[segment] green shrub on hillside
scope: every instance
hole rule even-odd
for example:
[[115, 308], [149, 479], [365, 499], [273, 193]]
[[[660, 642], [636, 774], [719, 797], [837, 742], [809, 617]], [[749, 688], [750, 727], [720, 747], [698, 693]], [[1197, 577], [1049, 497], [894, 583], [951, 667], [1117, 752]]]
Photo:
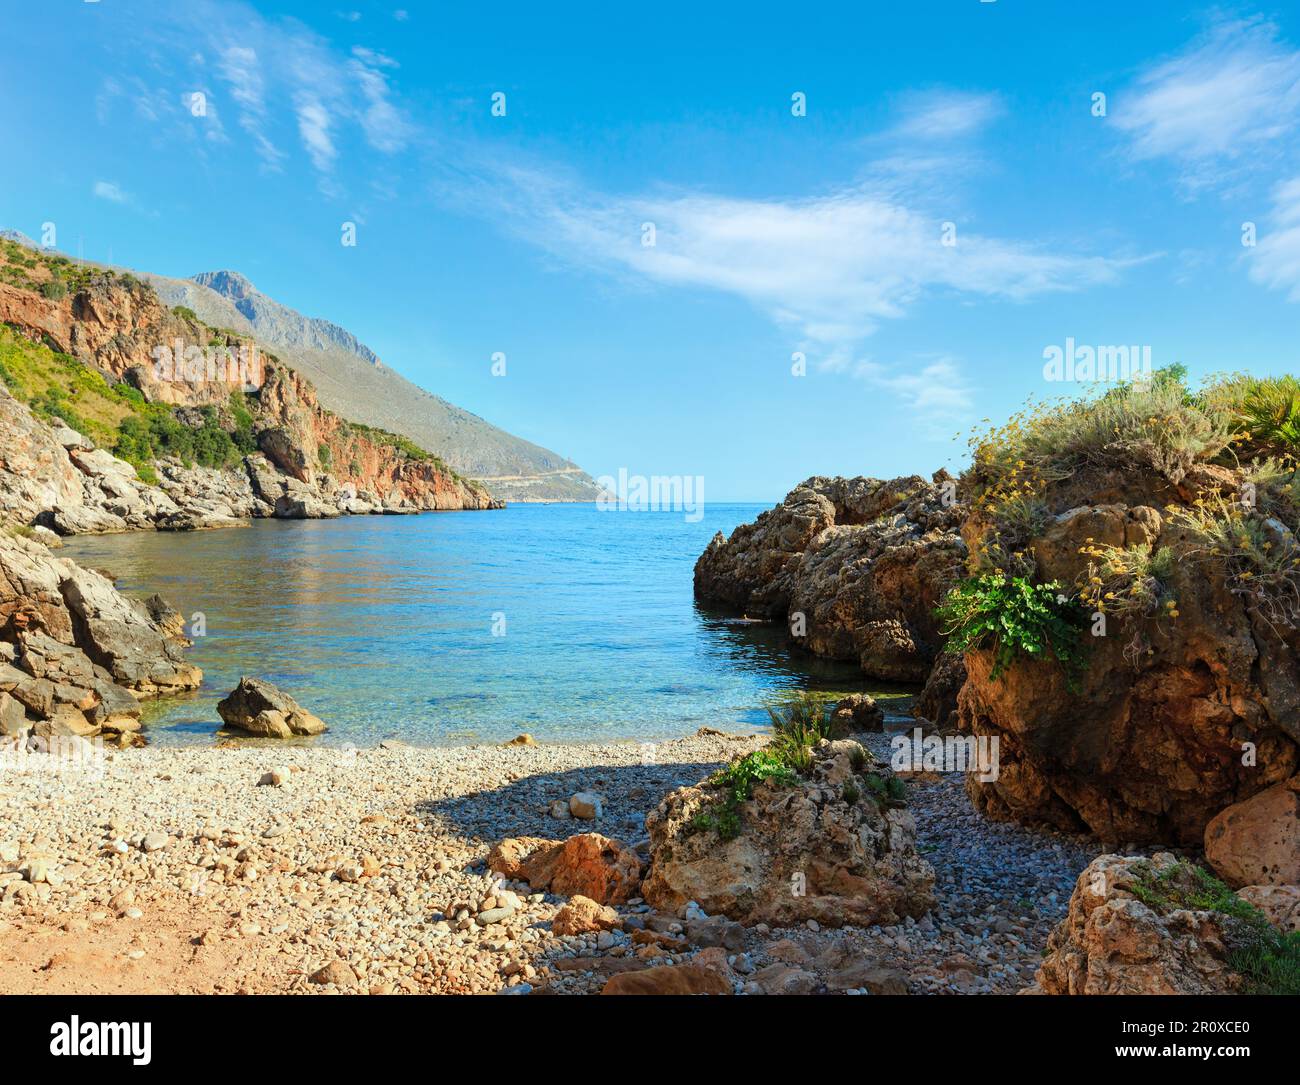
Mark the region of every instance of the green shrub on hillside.
[[1204, 397], [1206, 404], [1229, 417], [1234, 430], [1243, 436], [1245, 442], [1261, 450], [1288, 453], [1300, 453], [1300, 380], [1291, 375], [1275, 378], [1258, 378], [1246, 375], [1233, 375], [1219, 381], [1206, 390]]
[[187, 466], [197, 465], [212, 468], [227, 467], [238, 461], [243, 454], [228, 431], [222, 426], [216, 410], [209, 406], [201, 409], [202, 424], [197, 427], [186, 425], [168, 407], [150, 404], [140, 413], [125, 418], [120, 425], [118, 439], [113, 448], [113, 454], [138, 468], [164, 457], [176, 457]]

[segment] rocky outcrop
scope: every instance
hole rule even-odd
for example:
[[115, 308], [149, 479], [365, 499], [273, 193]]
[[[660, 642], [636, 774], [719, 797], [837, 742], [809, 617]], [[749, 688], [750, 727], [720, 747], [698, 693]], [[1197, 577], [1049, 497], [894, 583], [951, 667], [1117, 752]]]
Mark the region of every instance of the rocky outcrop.
[[424, 455], [412, 446], [392, 443], [376, 432], [354, 424], [321, 408], [313, 385], [289, 368], [271, 365], [257, 398], [267, 423], [259, 435], [259, 446], [269, 462], [289, 481], [307, 486], [321, 502], [347, 512], [347, 501], [359, 499], [371, 512], [388, 509], [431, 510], [482, 509], [501, 507], [483, 487], [458, 477], [436, 457]]
[[[1173, 856], [1163, 852], [1150, 860], [1112, 855], [1099, 856], [1080, 875], [1065, 918], [1049, 937], [1047, 952], [1036, 978], [1038, 990], [1050, 994], [1203, 994], [1241, 992], [1247, 986], [1246, 978], [1233, 967], [1233, 955], [1249, 945], [1254, 935], [1248, 924], [1222, 911], [1181, 907], [1177, 900], [1180, 880], [1192, 876]], [[1159, 901], [1171, 897], [1168, 903], [1147, 904], [1142, 897]], [[1158, 887], [1155, 896], [1142, 887]]]
[[691, 900], [709, 914], [721, 914], [746, 924], [787, 925], [808, 920], [831, 926], [897, 923], [905, 916], [921, 917], [932, 905], [933, 870], [915, 849], [915, 821], [903, 802], [902, 783], [855, 741], [824, 741], [815, 748], [812, 773], [790, 784], [772, 778], [754, 786], [752, 797], [739, 808], [740, 831], [728, 840], [701, 821], [724, 800], [725, 785], [709, 781], [672, 792], [645, 819], [651, 842], [651, 861], [641, 894], [656, 909], [681, 914]]
[[74, 466], [58, 432], [39, 421], [0, 384], [0, 510], [7, 512], [14, 522], [30, 524], [46, 509], [82, 504], [82, 475]]
[[10, 739], [66, 737], [127, 736], [140, 730], [140, 697], [197, 689], [202, 673], [184, 660], [182, 641], [169, 621], [154, 618], [165, 610], [160, 600], [148, 605], [128, 600], [102, 575], [53, 556], [43, 545], [0, 533], [0, 733]]
[[[1196, 560], [1206, 545], [1173, 516], [1136, 501], [1140, 477], [1129, 475], [1126, 482], [1128, 502], [1050, 509], [1045, 528], [1023, 547], [1033, 558], [1037, 580], [1060, 582], [1068, 592], [1087, 582], [1092, 546], [1169, 548], [1172, 555], [1162, 588], [1168, 598], [1157, 615], [1107, 614], [1103, 636], [1083, 636], [1088, 662], [1073, 689], [1057, 664], [1022, 658], [995, 680], [990, 652], [972, 651], [965, 658], [968, 676], [959, 696], [959, 725], [964, 731], [1000, 739], [1000, 773], [996, 781], [966, 780], [976, 806], [993, 816], [1045, 821], [1072, 830], [1086, 828], [1105, 840], [1200, 845], [1207, 824], [1220, 811], [1294, 775], [1300, 765], [1300, 633], [1268, 621], [1229, 578], [1223, 564]], [[973, 552], [989, 539], [991, 527], [974, 514], [962, 528]], [[1075, 479], [1048, 494], [1061, 502], [1078, 498]], [[1216, 485], [1231, 484], [1231, 472], [1213, 476]], [[1145, 492], [1154, 494], [1162, 488], [1153, 481]]]
[[931, 482], [915, 476], [884, 482], [872, 479], [811, 478], [791, 492], [780, 505], [734, 530], [729, 539], [717, 534], [695, 566], [695, 597], [743, 610], [748, 615], [786, 622], [795, 643], [822, 657], [858, 662], [865, 674], [877, 679], [922, 682], [930, 673], [941, 642], [933, 611], [961, 569], [966, 552], [956, 530], [960, 515], [945, 498], [944, 475]]
[[280, 738], [318, 735], [327, 729], [324, 722], [303, 708], [289, 695], [268, 682], [244, 675], [235, 690], [217, 704], [217, 711], [226, 727], [255, 737]]

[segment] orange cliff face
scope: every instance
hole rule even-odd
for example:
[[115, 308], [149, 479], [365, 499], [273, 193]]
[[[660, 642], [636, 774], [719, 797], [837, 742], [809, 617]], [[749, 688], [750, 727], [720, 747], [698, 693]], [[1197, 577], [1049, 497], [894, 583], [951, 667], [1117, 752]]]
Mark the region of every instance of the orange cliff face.
[[0, 320], [118, 381], [124, 381], [139, 389], [147, 401], [181, 407], [226, 406], [234, 392], [244, 392], [261, 451], [278, 470], [331, 498], [345, 488], [373, 504], [424, 510], [486, 509], [502, 506], [479, 484], [459, 477], [440, 460], [393, 436], [351, 423], [320, 406], [313, 384], [251, 341], [210, 327], [166, 308], [151, 287], [131, 278], [103, 276], [58, 300], [0, 282]]
[[271, 462], [284, 473], [308, 485], [320, 486], [328, 479], [390, 505], [402, 504], [427, 510], [484, 509], [502, 506], [482, 486], [459, 477], [435, 457], [421, 458], [374, 431], [351, 423], [320, 406], [313, 385], [298, 373], [274, 362], [265, 366], [265, 378], [258, 395], [265, 427], [259, 435], [259, 446]]

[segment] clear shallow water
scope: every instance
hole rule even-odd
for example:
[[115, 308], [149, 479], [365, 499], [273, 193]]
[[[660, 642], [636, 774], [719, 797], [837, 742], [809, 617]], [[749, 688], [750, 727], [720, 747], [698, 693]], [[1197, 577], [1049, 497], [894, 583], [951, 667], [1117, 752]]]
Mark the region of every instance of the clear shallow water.
[[866, 690], [857, 667], [819, 661], [790, 652], [783, 631], [700, 608], [692, 598], [692, 565], [713, 534], [754, 518], [763, 505], [711, 505], [699, 523], [687, 523], [680, 513], [609, 512], [587, 505], [517, 506], [502, 511], [345, 518], [329, 521], [259, 521], [247, 528], [185, 534], [145, 533], [72, 539], [61, 553], [114, 575], [127, 593], [159, 592], [188, 617], [202, 611], [208, 628], [189, 654], [205, 675], [202, 691], [149, 705], [145, 718], [152, 743], [211, 743], [220, 721], [214, 706], [247, 673], [283, 687], [331, 726], [321, 743], [366, 745], [387, 737], [425, 746], [506, 740], [526, 730], [542, 741], [657, 740], [690, 733], [702, 725], [749, 730], [767, 723], [764, 702], [783, 689]]

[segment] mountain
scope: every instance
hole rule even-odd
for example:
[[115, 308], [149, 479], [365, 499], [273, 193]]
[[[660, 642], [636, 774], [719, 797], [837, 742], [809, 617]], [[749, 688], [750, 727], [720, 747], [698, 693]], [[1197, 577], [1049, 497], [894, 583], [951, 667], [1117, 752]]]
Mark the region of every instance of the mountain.
[[378, 356], [344, 328], [323, 319], [306, 317], [256, 290], [252, 283], [237, 272], [223, 270], [201, 273], [192, 277], [192, 281], [208, 288], [228, 299], [256, 331], [260, 340], [284, 347], [303, 348], [327, 352], [337, 350], [356, 355], [372, 365], [381, 365]]
[[[135, 271], [136, 276], [150, 283], [167, 305], [188, 307], [205, 323], [254, 337], [314, 383], [322, 406], [356, 422], [397, 433], [445, 460], [458, 473], [484, 483], [496, 497], [518, 502], [592, 501], [599, 491], [595, 483], [580, 467], [557, 453], [503, 431], [483, 419], [423, 389], [383, 365], [374, 352], [344, 328], [323, 319], [306, 317], [256, 289], [250, 281], [236, 272], [223, 270], [180, 279]], [[11, 230], [6, 235], [32, 248], [36, 245]]]
[[592, 501], [599, 487], [580, 467], [557, 453], [503, 431], [483, 419], [415, 385], [387, 367], [355, 335], [327, 320], [307, 317], [257, 290], [248, 279], [234, 271], [222, 270], [179, 279], [151, 274], [142, 275], [169, 305], [187, 307], [206, 323], [252, 336], [313, 382], [323, 406], [353, 420], [399, 434], [441, 457], [461, 474], [484, 483], [494, 495], [510, 501]]
[[[579, 466], [555, 452], [501, 430], [485, 420], [425, 390], [383, 365], [377, 355], [351, 332], [327, 320], [305, 316], [261, 292], [243, 275], [226, 269], [180, 279], [120, 268], [149, 283], [166, 305], [188, 307], [203, 323], [252, 337], [313, 383], [321, 406], [352, 421], [400, 435], [445, 461], [458, 474], [483, 483], [495, 497], [514, 502], [594, 501], [600, 488]], [[0, 237], [41, 252], [38, 244], [17, 230], [0, 230]], [[88, 266], [108, 267], [82, 260]]]

